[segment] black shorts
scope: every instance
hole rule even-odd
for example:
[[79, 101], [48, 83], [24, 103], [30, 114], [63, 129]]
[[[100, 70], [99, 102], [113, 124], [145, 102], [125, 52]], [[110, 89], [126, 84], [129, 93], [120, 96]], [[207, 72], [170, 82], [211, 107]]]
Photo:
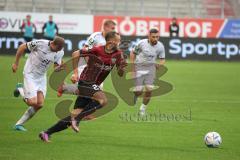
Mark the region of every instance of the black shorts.
[[94, 83], [81, 80], [79, 80], [78, 84], [79, 96], [88, 98], [92, 98], [95, 93], [101, 91], [100, 87], [96, 84]]
[[92, 99], [90, 98], [89, 98], [78, 96], [75, 102], [74, 109], [79, 108], [85, 108], [91, 101], [92, 103]]

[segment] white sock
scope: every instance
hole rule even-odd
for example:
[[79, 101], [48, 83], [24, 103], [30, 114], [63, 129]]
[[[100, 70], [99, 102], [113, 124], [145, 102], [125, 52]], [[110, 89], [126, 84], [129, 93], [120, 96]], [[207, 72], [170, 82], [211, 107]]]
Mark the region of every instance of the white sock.
[[65, 94], [77, 94], [78, 89], [77, 84], [64, 84], [63, 86], [63, 90]]
[[24, 98], [25, 95], [24, 94], [23, 88], [18, 88], [18, 90], [21, 96]]
[[30, 106], [29, 107], [25, 112], [21, 118], [17, 121], [16, 125], [22, 125], [27, 121], [33, 117], [33, 116], [36, 112], [34, 108]]
[[140, 111], [145, 111], [147, 106], [143, 104], [140, 106]]

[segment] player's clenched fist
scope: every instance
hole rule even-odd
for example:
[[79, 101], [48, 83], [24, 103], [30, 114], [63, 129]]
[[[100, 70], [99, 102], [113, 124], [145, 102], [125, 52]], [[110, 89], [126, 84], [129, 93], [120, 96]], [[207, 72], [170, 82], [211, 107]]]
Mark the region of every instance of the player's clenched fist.
[[12, 65], [12, 71], [15, 73], [17, 71], [18, 67], [18, 65], [14, 63]]
[[79, 82], [78, 81], [78, 75], [77, 74], [73, 74], [71, 77], [72, 84], [73, 83]]

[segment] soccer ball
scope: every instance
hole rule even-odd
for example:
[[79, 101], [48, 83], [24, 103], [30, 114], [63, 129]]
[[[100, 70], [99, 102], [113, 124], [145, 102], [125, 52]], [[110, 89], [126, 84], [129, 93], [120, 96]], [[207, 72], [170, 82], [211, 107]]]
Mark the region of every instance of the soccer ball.
[[204, 140], [204, 141], [207, 147], [214, 148], [220, 147], [219, 146], [222, 142], [222, 140], [220, 134], [216, 132], [209, 132], [205, 135]]

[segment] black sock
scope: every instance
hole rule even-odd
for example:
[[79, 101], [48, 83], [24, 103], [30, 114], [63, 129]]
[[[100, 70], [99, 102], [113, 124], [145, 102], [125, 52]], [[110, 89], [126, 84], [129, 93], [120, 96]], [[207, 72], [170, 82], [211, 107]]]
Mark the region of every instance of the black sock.
[[70, 127], [71, 123], [71, 116], [67, 116], [69, 117], [66, 117], [63, 119], [59, 121], [57, 122], [59, 123], [57, 123], [51, 127], [45, 132], [49, 135], [50, 135], [56, 132], [59, 132], [68, 128], [69, 125]]
[[82, 119], [83, 118], [86, 116], [91, 114], [95, 112], [96, 110], [101, 108], [102, 107], [98, 101], [93, 100], [93, 101], [88, 104], [84, 109], [75, 119], [77, 122], [78, 125]]

